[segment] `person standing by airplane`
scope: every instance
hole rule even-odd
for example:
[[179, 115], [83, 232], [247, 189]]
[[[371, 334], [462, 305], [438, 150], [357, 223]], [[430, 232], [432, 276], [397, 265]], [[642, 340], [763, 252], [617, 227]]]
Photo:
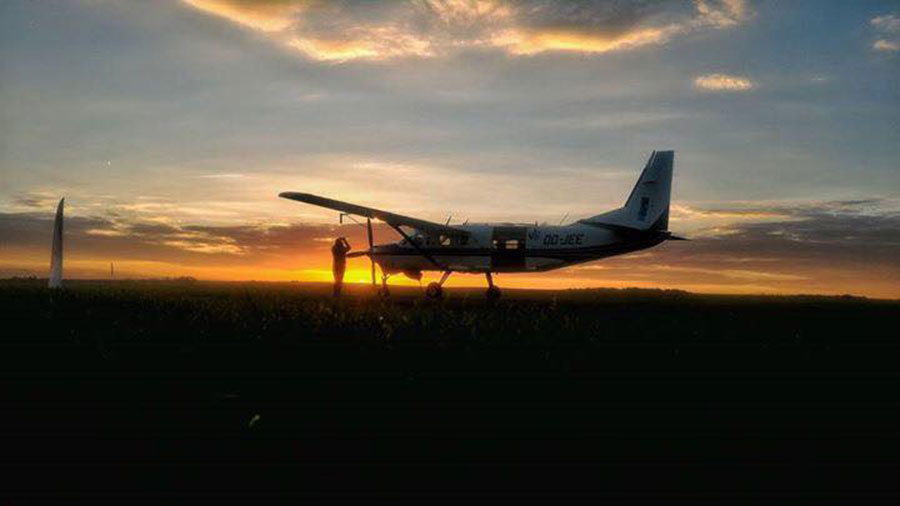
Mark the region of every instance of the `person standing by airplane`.
[[333, 263], [334, 289], [333, 297], [340, 297], [346, 265], [346, 259], [347, 253], [351, 250], [351, 246], [345, 237], [338, 237], [335, 241], [332, 247]]

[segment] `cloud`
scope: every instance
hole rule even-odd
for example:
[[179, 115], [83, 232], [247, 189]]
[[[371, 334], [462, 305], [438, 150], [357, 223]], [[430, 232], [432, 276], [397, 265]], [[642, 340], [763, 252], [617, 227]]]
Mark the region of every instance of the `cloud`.
[[881, 31], [891, 33], [900, 33], [900, 17], [892, 14], [873, 17], [870, 22], [875, 28]]
[[[896, 34], [900, 33], [900, 17], [893, 14], [888, 14], [871, 18], [870, 23], [877, 32], [884, 34]], [[893, 38], [889, 39], [885, 38], [881, 38], [873, 42], [872, 49], [876, 51], [893, 52], [900, 51], [900, 39]]]
[[[354, 224], [340, 226], [304, 223], [267, 226], [245, 225], [231, 226], [182, 225], [97, 217], [68, 216], [65, 225], [67, 256], [78, 259], [99, 259], [121, 261], [165, 262], [184, 267], [217, 265], [222, 266], [241, 266], [273, 263], [278, 265], [299, 267], [310, 263], [310, 258], [321, 256], [327, 252], [333, 239], [345, 235], [356, 248], [364, 248], [366, 244], [365, 229]], [[50, 246], [53, 216], [48, 213], [23, 212], [19, 213], [0, 213], [0, 241], [4, 246], [2, 260], [7, 262], [22, 255], [32, 261], [36, 257], [43, 259]], [[375, 227], [376, 238], [383, 242], [396, 235], [385, 226], [380, 224]]]
[[[531, 287], [563, 282], [563, 286], [628, 286], [673, 287], [696, 291], [794, 293], [853, 293], [884, 297], [900, 297], [900, 263], [900, 215], [896, 201], [878, 199], [811, 202], [740, 203], [693, 211], [731, 219], [722, 226], [729, 234], [696, 234], [691, 241], [665, 244], [652, 249], [530, 278]], [[139, 277], [162, 273], [258, 280], [263, 274], [271, 279], [294, 279], [308, 275], [326, 281], [330, 265], [329, 244], [335, 236], [346, 235], [355, 248], [365, 248], [365, 229], [354, 224], [340, 226], [300, 223], [271, 226], [240, 225], [230, 226], [183, 225], [74, 216], [67, 220], [67, 251], [72, 265], [96, 265], [92, 275], [105, 275], [112, 260], [123, 275]], [[21, 273], [12, 266], [24, 265], [39, 273], [45, 268], [52, 227], [52, 212], [40, 213], [0, 213], [0, 244], [5, 245], [0, 272]], [[398, 238], [383, 225], [376, 228], [376, 242], [385, 242]], [[149, 272], [154, 262], [166, 266]], [[525, 282], [512, 275], [507, 283]]]
[[754, 83], [745, 77], [722, 74], [708, 74], [697, 77], [694, 81], [694, 86], [699, 89], [709, 91], [725, 91], [730, 92], [751, 90], [757, 86]]
[[737, 220], [722, 226], [730, 233], [692, 235], [689, 242], [669, 243], [640, 253], [640, 258], [629, 255], [604, 260], [597, 276], [604, 279], [635, 283], [652, 281], [655, 285], [707, 291], [790, 293], [854, 293], [893, 298], [900, 297], [900, 265], [896, 260], [900, 254], [900, 215], [895, 201], [877, 199], [797, 203], [779, 202], [720, 207], [710, 213], [740, 216], [744, 213], [760, 216], [779, 216], [778, 220]]
[[224, 179], [228, 180], [233, 179], [240, 179], [246, 177], [244, 174], [238, 173], [221, 173], [217, 174], [209, 174], [197, 176], [197, 177], [207, 179]]
[[264, 34], [272, 40], [318, 61], [381, 60], [405, 57], [435, 57], [466, 49], [495, 49], [514, 55], [533, 55], [549, 51], [597, 54], [663, 44], [675, 37], [700, 30], [731, 28], [751, 17], [744, 0], [696, 0], [692, 3], [668, 1], [658, 2], [631, 0], [564, 3], [541, 0], [512, 1], [502, 0], [413, 0], [402, 2], [351, 2], [268, 0], [182, 0], [187, 5]]
[[297, 20], [297, 16], [311, 3], [306, 1], [274, 0], [265, 1], [247, 0], [181, 0], [195, 8], [263, 32], [277, 32], [287, 29]]
[[748, 10], [744, 0], [722, 0], [718, 3], [701, 0], [695, 2], [699, 16], [694, 20], [694, 24], [702, 26], [707, 25], [723, 28], [737, 25], [748, 17]]
[[305, 54], [315, 60], [341, 62], [357, 59], [368, 59], [379, 60], [404, 56], [428, 57], [434, 54], [430, 42], [403, 31], [397, 27], [391, 26], [386, 26], [367, 30], [358, 30], [357, 38], [341, 39], [332, 39], [301, 37], [294, 37], [288, 40], [287, 45]]
[[888, 51], [892, 52], [896, 51], [900, 51], [900, 42], [896, 42], [883, 39], [879, 39], [872, 46], [874, 50], [881, 51]]
[[48, 192], [29, 192], [29, 193], [14, 195], [11, 200], [11, 206], [22, 209], [49, 209], [56, 205], [62, 196]]
[[622, 34], [613, 35], [595, 34], [561, 30], [557, 31], [550, 30], [533, 32], [521, 31], [515, 31], [503, 34], [494, 39], [496, 45], [505, 47], [510, 53], [521, 55], [531, 55], [547, 51], [568, 51], [588, 53], [603, 53], [637, 48], [642, 46], [665, 43], [672, 34], [672, 28], [647, 28]]

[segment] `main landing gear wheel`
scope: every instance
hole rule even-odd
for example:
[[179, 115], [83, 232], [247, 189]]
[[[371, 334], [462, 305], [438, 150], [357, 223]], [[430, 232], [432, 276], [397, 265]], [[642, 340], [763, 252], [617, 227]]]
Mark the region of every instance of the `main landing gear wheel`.
[[446, 281], [452, 273], [452, 271], [445, 271], [442, 275], [441, 279], [437, 282], [433, 282], [428, 285], [425, 292], [426, 297], [433, 300], [439, 300], [443, 298], [443, 290], [442, 286]]
[[425, 293], [426, 297], [433, 300], [443, 299], [443, 290], [441, 285], [437, 282], [431, 282], [427, 287]]

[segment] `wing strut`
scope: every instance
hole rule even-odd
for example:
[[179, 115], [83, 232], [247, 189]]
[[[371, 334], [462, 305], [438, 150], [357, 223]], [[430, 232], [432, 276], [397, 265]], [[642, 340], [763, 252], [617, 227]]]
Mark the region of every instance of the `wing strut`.
[[421, 254], [427, 259], [434, 265], [440, 269], [446, 270], [446, 267], [438, 262], [435, 258], [420, 247], [418, 243], [413, 240], [398, 226], [392, 224], [388, 224], [393, 228], [410, 244]]
[[[374, 246], [373, 237], [373, 230], [371, 220], [371, 218], [367, 218], [367, 232], [369, 248], [369, 252], [373, 251]], [[373, 288], [376, 287], [376, 271], [374, 257], [370, 255], [371, 272], [371, 276]]]

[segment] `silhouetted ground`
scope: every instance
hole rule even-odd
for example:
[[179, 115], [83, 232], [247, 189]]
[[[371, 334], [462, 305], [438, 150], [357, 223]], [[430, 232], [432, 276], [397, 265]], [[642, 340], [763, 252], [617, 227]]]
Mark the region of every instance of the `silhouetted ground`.
[[395, 289], [390, 301], [369, 297], [363, 288], [353, 286], [344, 301], [332, 301], [329, 285], [244, 283], [70, 282], [64, 291], [50, 292], [37, 281], [4, 281], [0, 283], [0, 308], [4, 330], [0, 339], [0, 463], [0, 500], [85, 497], [119, 503], [128, 495], [202, 495], [254, 501], [263, 497], [336, 495], [369, 503], [374, 497], [413, 499], [437, 488], [445, 498], [515, 496], [555, 498], [598, 494], [613, 498], [663, 499], [814, 498], [818, 500], [881, 497], [900, 492], [900, 352], [897, 333], [900, 302], [846, 297], [762, 297], [712, 296], [648, 290], [504, 291], [504, 300], [491, 307], [480, 290], [450, 289], [445, 302], [427, 303], [417, 289]]

